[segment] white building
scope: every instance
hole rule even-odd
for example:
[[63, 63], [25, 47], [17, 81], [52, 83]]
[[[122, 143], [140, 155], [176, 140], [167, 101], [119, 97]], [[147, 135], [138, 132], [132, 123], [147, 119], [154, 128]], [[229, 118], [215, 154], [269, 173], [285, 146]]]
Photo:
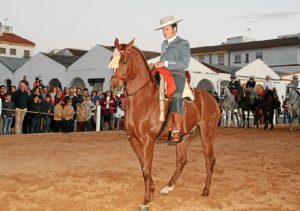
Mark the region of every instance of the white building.
[[35, 43], [17, 35], [13, 33], [12, 27], [10, 26], [5, 26], [0, 23], [0, 56], [12, 57], [19, 58], [29, 58], [33, 56], [34, 52]]
[[100, 89], [104, 91], [109, 90], [109, 85], [112, 74], [112, 70], [107, 68], [110, 61], [112, 55], [112, 51], [111, 51], [101, 45], [97, 45], [85, 54], [77, 61], [70, 66], [67, 71], [66, 77], [68, 80], [66, 86], [69, 87], [73, 85], [89, 88], [89, 90], [96, 90]]
[[22, 65], [28, 61], [28, 59], [24, 58], [5, 57], [0, 56], [0, 75], [1, 73], [0, 81], [0, 85], [5, 85], [9, 90], [14, 80], [14, 75], [15, 71], [21, 67]]
[[201, 62], [204, 62], [210, 64], [215, 64], [229, 66], [235, 66], [244, 67], [258, 58], [262, 60], [270, 67], [275, 71], [284, 72], [293, 72], [300, 71], [300, 38], [299, 34], [291, 36], [281, 36], [276, 39], [265, 40], [259, 41], [251, 41], [240, 38], [242, 37], [237, 37], [228, 41], [228, 42], [220, 45], [212, 46], [199, 47], [190, 49], [194, 58]]

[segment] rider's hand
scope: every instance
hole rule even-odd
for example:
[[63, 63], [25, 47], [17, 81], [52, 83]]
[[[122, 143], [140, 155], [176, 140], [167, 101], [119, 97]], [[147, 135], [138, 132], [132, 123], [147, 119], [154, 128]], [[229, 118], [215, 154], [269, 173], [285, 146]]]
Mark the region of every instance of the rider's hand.
[[149, 69], [152, 70], [154, 67], [155, 69], [155, 64], [154, 63], [150, 63], [149, 65]]
[[165, 61], [159, 61], [155, 63], [155, 67], [157, 68], [164, 67], [165, 63]]

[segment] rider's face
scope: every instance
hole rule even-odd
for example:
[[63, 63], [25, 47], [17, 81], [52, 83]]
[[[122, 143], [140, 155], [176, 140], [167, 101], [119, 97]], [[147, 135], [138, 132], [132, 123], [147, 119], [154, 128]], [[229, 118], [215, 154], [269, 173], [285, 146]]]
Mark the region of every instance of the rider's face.
[[176, 35], [176, 28], [171, 26], [172, 25], [168, 25], [162, 28], [164, 37], [166, 38], [164, 39], [169, 39]]

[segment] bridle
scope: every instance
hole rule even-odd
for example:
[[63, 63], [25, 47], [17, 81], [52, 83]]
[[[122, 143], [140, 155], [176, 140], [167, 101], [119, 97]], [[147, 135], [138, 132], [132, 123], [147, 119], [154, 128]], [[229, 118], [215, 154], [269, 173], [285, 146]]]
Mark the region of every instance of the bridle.
[[[151, 81], [151, 76], [148, 81], [145, 82], [141, 87], [134, 91], [130, 93], [128, 92], [127, 85], [126, 87], [128, 77], [127, 73], [122, 75], [117, 75], [115, 74], [117, 70], [117, 68], [115, 68], [114, 71], [112, 78], [113, 79], [119, 80], [123, 81], [125, 88], [126, 96], [134, 96], [144, 88], [145, 88], [147, 84]], [[131, 52], [127, 50], [126, 53], [128, 53], [128, 58], [125, 60], [121, 61], [121, 58], [120, 61], [124, 64], [128, 64], [130, 60], [130, 54]], [[121, 51], [120, 51], [121, 54], [125, 52]], [[128, 67], [127, 68], [128, 70]]]

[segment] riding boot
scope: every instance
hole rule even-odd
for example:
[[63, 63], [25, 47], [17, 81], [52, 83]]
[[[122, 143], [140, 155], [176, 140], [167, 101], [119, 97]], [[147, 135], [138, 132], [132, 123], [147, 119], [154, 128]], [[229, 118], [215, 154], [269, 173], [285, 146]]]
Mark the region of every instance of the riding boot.
[[183, 116], [184, 115], [180, 114], [174, 112], [172, 113], [174, 126], [172, 132], [171, 130], [171, 135], [172, 139], [171, 140], [176, 143], [181, 142], [183, 137], [182, 129], [183, 127]]

